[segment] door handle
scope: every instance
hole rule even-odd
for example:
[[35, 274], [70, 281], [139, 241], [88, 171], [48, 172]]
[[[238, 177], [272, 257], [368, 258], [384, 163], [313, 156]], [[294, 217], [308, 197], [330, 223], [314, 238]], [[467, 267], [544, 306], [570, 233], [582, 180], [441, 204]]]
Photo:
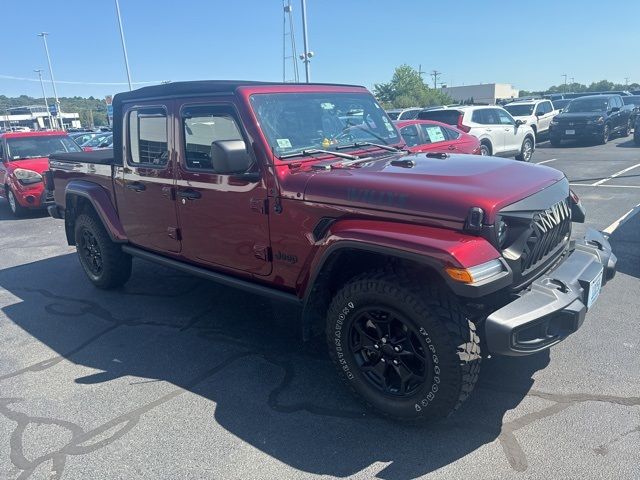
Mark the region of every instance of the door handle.
[[508, 128], [503, 129], [508, 132], [511, 131], [511, 130], [512, 129]]
[[450, 145], [448, 148], [448, 150], [456, 150], [456, 146], [454, 145]]
[[135, 181], [133, 182], [128, 182], [126, 186], [126, 188], [134, 191], [139, 192], [146, 190], [146, 189], [145, 185], [139, 182]]
[[193, 200], [201, 198], [201, 193], [197, 191], [189, 189], [185, 189], [187, 190], [180, 190], [177, 192], [177, 196], [184, 199]]
[[487, 132], [491, 132], [492, 130], [493, 129], [486, 128], [485, 131]]

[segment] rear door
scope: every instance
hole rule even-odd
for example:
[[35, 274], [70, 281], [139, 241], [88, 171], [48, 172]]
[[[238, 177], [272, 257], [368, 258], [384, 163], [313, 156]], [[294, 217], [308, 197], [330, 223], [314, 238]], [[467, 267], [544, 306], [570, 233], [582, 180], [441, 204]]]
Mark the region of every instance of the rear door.
[[150, 250], [162, 252], [180, 252], [180, 243], [177, 233], [177, 218], [175, 202], [173, 195], [175, 163], [169, 125], [171, 102], [156, 102], [132, 107], [126, 110], [123, 119], [123, 167], [121, 172], [122, 196], [118, 203], [119, 215], [126, 233], [131, 243]]
[[543, 101], [537, 105], [535, 113], [537, 117], [538, 121], [538, 132], [540, 133], [548, 131], [550, 123], [554, 115], [553, 111], [553, 107], [550, 101]]
[[[179, 103], [179, 117], [175, 123], [178, 164], [176, 193], [183, 255], [193, 261], [259, 275], [268, 275], [271, 271], [271, 257], [269, 231], [269, 222], [266, 185], [260, 175], [231, 175], [214, 171], [211, 153], [212, 142], [226, 140], [243, 140], [247, 146], [251, 145], [233, 103], [220, 101], [205, 103], [185, 100]], [[250, 172], [261, 172], [255, 163]]]

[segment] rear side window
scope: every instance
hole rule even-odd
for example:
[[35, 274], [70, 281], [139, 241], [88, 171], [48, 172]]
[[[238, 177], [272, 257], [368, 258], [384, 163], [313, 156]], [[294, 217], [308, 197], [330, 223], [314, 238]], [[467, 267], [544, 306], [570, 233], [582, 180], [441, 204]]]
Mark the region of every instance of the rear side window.
[[130, 111], [128, 116], [129, 142], [130, 149], [129, 160], [132, 164], [158, 167], [166, 165], [168, 161], [167, 120], [166, 110], [162, 107], [142, 107]]
[[444, 128], [437, 125], [433, 125], [421, 124], [420, 126], [423, 132], [426, 139], [426, 143], [435, 143], [442, 142], [448, 140], [447, 134]]
[[453, 109], [445, 109], [441, 110], [428, 110], [419, 112], [417, 118], [420, 119], [437, 121], [443, 123], [451, 125], [457, 125], [461, 112], [457, 110]]
[[458, 131], [448, 128], [443, 128], [449, 140], [456, 140], [460, 138], [462, 134]]
[[407, 145], [407, 146], [411, 147], [420, 144], [420, 138], [418, 130], [415, 125], [409, 125], [400, 129], [400, 133]]
[[485, 125], [500, 124], [500, 119], [496, 113], [496, 109], [492, 109], [483, 108], [474, 111], [472, 115], [472, 120], [473, 122]]
[[243, 140], [238, 124], [230, 107], [214, 106], [195, 106], [184, 109], [182, 113], [183, 122], [185, 158], [186, 168], [190, 170], [214, 170], [211, 154], [213, 142], [228, 140]]

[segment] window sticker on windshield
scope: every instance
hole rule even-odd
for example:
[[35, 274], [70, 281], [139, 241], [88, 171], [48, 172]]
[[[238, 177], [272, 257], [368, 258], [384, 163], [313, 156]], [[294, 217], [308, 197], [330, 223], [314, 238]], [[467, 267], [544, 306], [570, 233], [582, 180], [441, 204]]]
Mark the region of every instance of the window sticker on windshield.
[[290, 140], [285, 138], [286, 139], [276, 139], [277, 143], [279, 148], [292, 148], [292, 144], [291, 144]]
[[382, 119], [384, 123], [386, 128], [389, 132], [394, 133], [395, 131], [393, 126], [385, 116], [383, 116]]
[[431, 142], [435, 142], [444, 141], [445, 139], [444, 135], [440, 127], [427, 127], [426, 130]]

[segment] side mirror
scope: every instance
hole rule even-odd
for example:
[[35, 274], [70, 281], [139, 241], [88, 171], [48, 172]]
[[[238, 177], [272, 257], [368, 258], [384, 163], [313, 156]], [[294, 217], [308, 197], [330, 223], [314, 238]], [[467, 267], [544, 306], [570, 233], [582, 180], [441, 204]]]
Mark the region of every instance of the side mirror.
[[518, 119], [515, 122], [515, 126], [517, 127], [523, 125], [527, 123], [526, 120], [522, 120]]
[[617, 112], [621, 110], [620, 109], [619, 107], [612, 107], [611, 110], [612, 114], [613, 112]]
[[220, 141], [216, 141], [211, 144], [211, 159], [213, 168], [217, 173], [230, 174], [237, 174], [246, 172], [251, 166], [253, 162], [247, 151], [245, 142], [241, 140], [224, 140]]

